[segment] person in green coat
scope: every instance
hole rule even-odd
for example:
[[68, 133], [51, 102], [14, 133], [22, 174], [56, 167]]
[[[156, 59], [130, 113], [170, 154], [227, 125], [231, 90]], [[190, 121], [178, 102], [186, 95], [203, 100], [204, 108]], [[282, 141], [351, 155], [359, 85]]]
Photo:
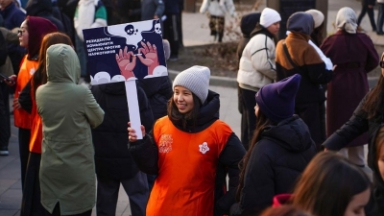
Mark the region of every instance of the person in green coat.
[[41, 203], [50, 215], [91, 215], [92, 209], [95, 204], [96, 193], [96, 186], [94, 162], [94, 151], [92, 143], [91, 127], [94, 128], [102, 123], [104, 116], [104, 112], [94, 98], [90, 90], [78, 84], [80, 77], [80, 66], [78, 58], [74, 50], [71, 46], [63, 44], [57, 44], [50, 46], [47, 50], [47, 83], [38, 88], [36, 94], [36, 100], [38, 112], [42, 118], [43, 126], [43, 137], [42, 152], [40, 170]]

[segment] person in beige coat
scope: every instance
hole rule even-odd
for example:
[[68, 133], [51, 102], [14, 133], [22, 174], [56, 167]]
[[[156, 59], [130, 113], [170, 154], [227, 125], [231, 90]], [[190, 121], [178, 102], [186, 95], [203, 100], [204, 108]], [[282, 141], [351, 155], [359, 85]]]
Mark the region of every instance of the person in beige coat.
[[36, 94], [36, 100], [38, 112], [42, 118], [43, 126], [43, 139], [40, 172], [41, 202], [44, 208], [52, 215], [91, 215], [92, 209], [95, 204], [95, 198], [96, 186], [94, 162], [94, 151], [92, 143], [91, 128], [95, 128], [102, 123], [104, 116], [104, 112], [95, 100], [90, 90], [78, 84], [80, 77], [80, 63], [74, 50], [71, 46], [63, 44], [56, 44], [51, 46], [47, 50], [47, 83], [38, 88]]

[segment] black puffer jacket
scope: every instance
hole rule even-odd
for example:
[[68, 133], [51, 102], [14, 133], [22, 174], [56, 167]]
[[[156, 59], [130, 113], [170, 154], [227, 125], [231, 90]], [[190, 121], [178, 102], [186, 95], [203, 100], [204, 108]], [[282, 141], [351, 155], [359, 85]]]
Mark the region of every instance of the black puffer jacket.
[[53, 16], [53, 8], [52, 1], [50, 0], [29, 0], [27, 4], [26, 9], [27, 15], [32, 16], [36, 16], [44, 18], [49, 20], [50, 21], [57, 27], [58, 31], [66, 33], [63, 23], [58, 19]]
[[281, 122], [275, 126], [269, 126], [262, 132], [260, 141], [258, 141], [252, 151], [246, 170], [244, 181], [244, 186], [241, 193], [240, 204], [242, 211], [242, 215], [257, 215], [267, 207], [271, 205], [274, 195], [292, 192], [296, 180], [316, 153], [316, 147], [312, 139], [305, 123], [296, 115]]
[[[92, 136], [95, 149], [95, 164], [96, 172], [99, 178], [104, 178], [122, 180], [131, 178], [139, 171], [127, 148], [128, 137], [127, 124], [129, 121], [128, 108], [124, 83], [114, 83], [105, 85], [93, 86], [91, 90], [96, 100], [105, 112], [104, 120], [102, 124], [96, 128], [92, 130]], [[140, 114], [141, 120], [146, 129], [150, 130], [152, 127], [154, 122], [152, 113], [147, 99], [143, 90], [138, 87], [137, 91], [138, 95]]]

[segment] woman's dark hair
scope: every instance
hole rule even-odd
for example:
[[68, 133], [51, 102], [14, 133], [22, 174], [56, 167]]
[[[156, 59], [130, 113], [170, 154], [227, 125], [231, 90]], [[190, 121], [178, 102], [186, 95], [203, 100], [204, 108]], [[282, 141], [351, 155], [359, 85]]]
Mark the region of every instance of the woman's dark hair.
[[312, 216], [312, 215], [303, 211], [302, 211], [295, 207], [291, 205], [281, 205], [283, 206], [275, 207], [270, 207], [264, 211], [263, 212], [260, 216]]
[[34, 75], [33, 74], [32, 87], [34, 93], [35, 93], [37, 88], [41, 85], [46, 83], [47, 81], [46, 60], [46, 50], [52, 45], [61, 43], [73, 46], [73, 45], [70, 38], [65, 34], [58, 32], [53, 32], [55, 33], [50, 33], [44, 36], [43, 40], [42, 41], [39, 53], [39, 64], [37, 69]]
[[361, 169], [350, 162], [345, 158], [335, 153], [327, 152], [321, 152], [316, 155], [307, 166], [297, 183], [293, 195], [292, 205], [317, 216], [343, 215], [349, 203], [355, 195], [363, 192], [371, 187], [370, 179], [367, 176]]
[[274, 35], [267, 30], [268, 29], [264, 27], [258, 23], [257, 23], [256, 27], [254, 29], [251, 33], [250, 36], [251, 38], [256, 35], [259, 34], [264, 34], [268, 36], [269, 37], [274, 40], [275, 44], [277, 44], [278, 40], [277, 36]]
[[324, 21], [321, 25], [314, 29], [311, 35], [311, 39], [314, 43], [315, 45], [319, 47], [322, 43], [324, 39]]
[[176, 123], [177, 125], [181, 125], [184, 130], [188, 127], [186, 126], [190, 126], [194, 127], [196, 125], [196, 121], [198, 116], [201, 105], [202, 105], [200, 99], [193, 93], [192, 92], [194, 106], [193, 107], [191, 111], [185, 114], [179, 112], [179, 111], [174, 101], [173, 96], [172, 96], [168, 102], [167, 110], [167, 114], [171, 121]]
[[[371, 164], [372, 163], [373, 168], [378, 170], [379, 169], [377, 164], [379, 159], [380, 159], [380, 155], [381, 151], [384, 146], [384, 126], [382, 125], [378, 131], [375, 138], [375, 146], [376, 154], [371, 156], [375, 158], [370, 159], [372, 160]], [[383, 181], [382, 177], [381, 179], [380, 177], [381, 181]]]
[[261, 135], [264, 130], [268, 125], [272, 125], [272, 123], [264, 113], [259, 109], [258, 115], [256, 121], [256, 128], [254, 132], [253, 136], [249, 144], [249, 148], [241, 162], [239, 163], [240, 173], [239, 185], [237, 191], [236, 197], [236, 201], [239, 202], [241, 197], [241, 193], [244, 186], [245, 175], [245, 171], [254, 147], [255, 147], [257, 142], [261, 139]]
[[384, 94], [384, 81], [383, 76], [380, 76], [380, 77], [376, 86], [370, 91], [366, 97], [366, 101], [364, 103], [362, 107], [362, 110], [367, 113], [367, 118], [369, 119], [373, 118], [379, 114], [381, 106], [382, 106]]

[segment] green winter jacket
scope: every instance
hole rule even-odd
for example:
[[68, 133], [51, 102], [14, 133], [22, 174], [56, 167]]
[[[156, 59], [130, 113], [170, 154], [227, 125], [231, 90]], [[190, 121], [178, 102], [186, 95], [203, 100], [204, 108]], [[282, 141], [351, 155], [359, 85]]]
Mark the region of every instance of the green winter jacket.
[[104, 112], [96, 102], [90, 90], [78, 84], [80, 77], [80, 67], [78, 58], [73, 48], [64, 44], [51, 45], [47, 50], [47, 70], [48, 82], [37, 89], [36, 96], [37, 108], [43, 122], [43, 139], [40, 171], [41, 203], [51, 213], [58, 202], [62, 215], [70, 215], [82, 213], [92, 209], [95, 203], [95, 181], [94, 152], [92, 143], [91, 128], [96, 127], [103, 122]]

